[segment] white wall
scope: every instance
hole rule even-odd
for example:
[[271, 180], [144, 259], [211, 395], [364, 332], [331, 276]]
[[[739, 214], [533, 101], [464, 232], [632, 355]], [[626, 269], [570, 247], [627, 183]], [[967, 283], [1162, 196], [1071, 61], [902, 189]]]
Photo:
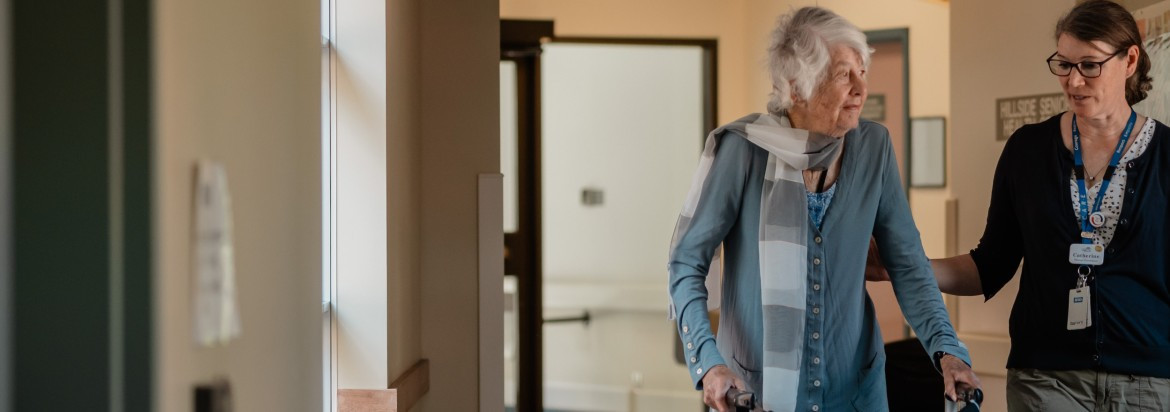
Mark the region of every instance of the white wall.
[[[643, 282], [661, 284], [671, 234], [686, 193], [705, 137], [702, 107], [702, 50], [698, 47], [599, 45], [546, 43], [542, 60], [542, 177], [544, 276], [546, 282], [571, 279], [632, 283]], [[604, 192], [604, 204], [595, 206], [582, 205], [581, 193], [586, 187]]]
[[500, 166], [503, 177], [503, 205], [504, 209], [503, 224], [505, 233], [512, 233], [518, 229], [519, 215], [519, 209], [518, 148], [519, 144], [518, 129], [518, 91], [517, 66], [514, 61], [501, 61], [499, 66], [500, 76], [500, 149], [501, 153]]
[[385, 2], [374, 0], [335, 0], [335, 57], [334, 64], [336, 103], [335, 145], [336, 197], [336, 303], [336, 348], [337, 388], [342, 389], [386, 389], [394, 378], [388, 370], [387, 227], [387, 34]]
[[[153, 183], [156, 239], [154, 340], [157, 353], [154, 365], [156, 411], [190, 411], [193, 385], [216, 377], [229, 378], [236, 411], [311, 411], [321, 407], [320, 204], [320, 60], [319, 3], [315, 0], [214, 0], [197, 2], [162, 0], [153, 3], [153, 18], [155, 175]], [[196, 348], [191, 335], [191, 229], [193, 167], [197, 159], [219, 160], [226, 169], [231, 191], [235, 236], [236, 285], [243, 330], [240, 338], [221, 348]]]

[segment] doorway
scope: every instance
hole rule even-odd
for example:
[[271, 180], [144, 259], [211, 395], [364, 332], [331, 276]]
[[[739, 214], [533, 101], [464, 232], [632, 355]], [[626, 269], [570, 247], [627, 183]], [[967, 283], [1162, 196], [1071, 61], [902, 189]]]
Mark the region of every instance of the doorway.
[[[501, 48], [501, 169], [505, 175], [505, 229], [508, 242], [505, 285], [505, 410], [526, 411], [666, 411], [698, 409], [702, 404], [683, 366], [674, 360], [675, 330], [666, 318], [665, 265], [674, 220], [686, 194], [691, 176], [707, 132], [715, 127], [715, 40], [701, 39], [554, 38], [526, 47]], [[500, 37], [509, 32], [504, 21]]]
[[[909, 73], [908, 28], [865, 32], [870, 46], [874, 51], [871, 57], [868, 81], [869, 96], [863, 108], [862, 117], [885, 125], [888, 129], [905, 191], [909, 193], [908, 143], [909, 139]], [[898, 341], [910, 337], [910, 330], [894, 294], [891, 282], [867, 282], [867, 290], [873, 302], [884, 342]]]

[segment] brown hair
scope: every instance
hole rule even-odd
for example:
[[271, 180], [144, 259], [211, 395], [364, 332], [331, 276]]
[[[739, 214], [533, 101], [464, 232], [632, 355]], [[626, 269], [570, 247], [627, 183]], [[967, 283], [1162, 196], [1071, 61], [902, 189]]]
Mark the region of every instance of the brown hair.
[[1148, 75], [1151, 68], [1150, 59], [1144, 47], [1135, 21], [1131, 13], [1116, 3], [1106, 0], [1088, 0], [1076, 6], [1057, 22], [1055, 33], [1057, 39], [1063, 34], [1068, 34], [1077, 39], [1085, 42], [1100, 41], [1115, 47], [1118, 52], [1125, 50], [1132, 46], [1138, 46], [1139, 56], [1135, 73], [1126, 80], [1126, 100], [1131, 106], [1147, 98], [1147, 93], [1152, 87], [1152, 78]]

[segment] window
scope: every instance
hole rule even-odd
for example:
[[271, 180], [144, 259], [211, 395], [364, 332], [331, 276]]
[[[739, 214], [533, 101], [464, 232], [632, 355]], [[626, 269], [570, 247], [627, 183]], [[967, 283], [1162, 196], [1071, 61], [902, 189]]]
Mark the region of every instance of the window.
[[336, 410], [336, 383], [334, 321], [337, 313], [332, 306], [336, 296], [334, 286], [336, 282], [336, 217], [335, 213], [336, 195], [336, 170], [335, 117], [336, 109], [333, 50], [334, 26], [333, 0], [321, 0], [321, 157], [322, 229], [322, 265], [321, 269], [322, 293], [322, 338], [323, 410], [328, 412]]

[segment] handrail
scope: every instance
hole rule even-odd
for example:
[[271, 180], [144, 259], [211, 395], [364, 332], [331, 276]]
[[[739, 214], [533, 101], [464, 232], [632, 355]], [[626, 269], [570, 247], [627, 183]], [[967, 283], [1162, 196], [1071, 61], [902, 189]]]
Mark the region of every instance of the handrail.
[[338, 389], [338, 412], [406, 412], [418, 402], [429, 390], [429, 360], [422, 359], [391, 383], [389, 389]]
[[571, 317], [551, 318], [547, 318], [543, 319], [543, 323], [547, 324], [552, 323], [583, 322], [587, 327], [591, 320], [591, 315], [589, 311], [585, 310], [581, 316]]

